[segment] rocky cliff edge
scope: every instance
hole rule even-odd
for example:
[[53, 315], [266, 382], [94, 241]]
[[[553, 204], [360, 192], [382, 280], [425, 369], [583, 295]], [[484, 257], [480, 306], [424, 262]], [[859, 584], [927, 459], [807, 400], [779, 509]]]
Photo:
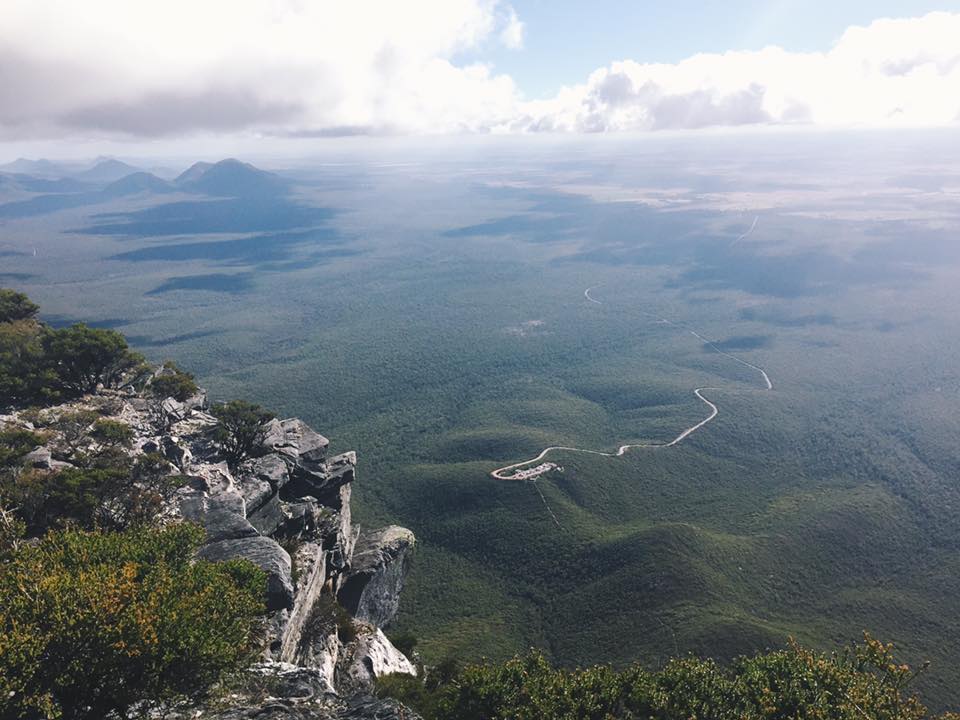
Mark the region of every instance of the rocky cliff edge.
[[[416, 718], [414, 714], [393, 702], [374, 699], [370, 692], [374, 679], [387, 673], [417, 673], [414, 666], [381, 631], [395, 616], [415, 539], [411, 531], [395, 526], [369, 531], [359, 529], [351, 520], [351, 488], [356, 476], [356, 455], [352, 452], [328, 456], [328, 440], [297, 418], [269, 420], [252, 456], [232, 468], [221, 458], [210, 432], [218, 421], [209, 412], [204, 391], [183, 402], [107, 391], [42, 411], [46, 419], [79, 410], [95, 410], [102, 417], [123, 422], [134, 431], [130, 454], [160, 453], [169, 463], [169, 474], [181, 476], [183, 483], [161, 511], [169, 521], [186, 520], [202, 525], [208, 535], [200, 557], [215, 561], [244, 557], [267, 572], [268, 629], [264, 658], [250, 673], [261, 680], [259, 698], [240, 692], [224, 705], [204, 711], [203, 716], [229, 719], [254, 718]], [[37, 468], [68, 467], [55, 436], [28, 456]], [[0, 425], [34, 427], [27, 414], [0, 416]]]

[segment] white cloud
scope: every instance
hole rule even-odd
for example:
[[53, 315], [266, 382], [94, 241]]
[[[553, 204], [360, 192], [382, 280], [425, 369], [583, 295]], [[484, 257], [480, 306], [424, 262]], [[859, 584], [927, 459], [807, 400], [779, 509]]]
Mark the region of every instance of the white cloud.
[[810, 123], [829, 126], [941, 125], [956, 122], [960, 107], [960, 14], [934, 13], [921, 18], [876, 21], [868, 27], [850, 27], [828, 53], [791, 53], [773, 46], [760, 51], [696, 55], [676, 64], [641, 64], [627, 59], [593, 72], [584, 84], [565, 88], [552, 100], [525, 104], [522, 115], [509, 126], [515, 130], [585, 131], [646, 130], [769, 123]]
[[792, 53], [773, 46], [760, 51], [696, 55], [676, 64], [644, 64], [629, 60], [614, 62], [546, 101], [524, 101], [512, 79], [483, 64], [457, 62], [466, 50], [476, 57], [491, 40], [520, 49], [526, 27], [513, 8], [501, 0], [185, 0], [157, 2], [116, 0], [3, 0], [3, 21], [0, 25], [0, 140], [42, 137], [180, 136], [196, 131], [223, 133], [250, 131], [279, 136], [371, 132], [424, 133], [648, 130], [767, 123], [811, 123], [821, 125], [930, 125], [956, 123], [960, 112], [960, 14], [936, 13], [915, 19], [880, 20], [867, 27], [853, 27], [826, 53]]
[[500, 34], [500, 39], [503, 45], [511, 49], [522, 49], [524, 41], [525, 25], [518, 16], [514, 8], [508, 7], [506, 20]]
[[518, 100], [512, 81], [480, 65], [456, 65], [451, 59], [459, 51], [475, 48], [502, 28], [505, 10], [497, 0], [189, 0], [140, 1], [118, 0], [4, 0], [0, 30], [0, 138], [67, 132], [151, 134], [257, 129], [269, 132], [311, 132], [346, 127], [418, 132], [480, 130], [510, 114]]

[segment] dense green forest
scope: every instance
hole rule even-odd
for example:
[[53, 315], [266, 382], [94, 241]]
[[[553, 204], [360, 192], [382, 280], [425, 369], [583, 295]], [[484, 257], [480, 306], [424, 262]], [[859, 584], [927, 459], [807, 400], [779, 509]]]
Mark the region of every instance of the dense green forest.
[[[145, 699], [156, 709], [186, 706], [202, 699], [227, 676], [255, 660], [257, 645], [256, 619], [262, 612], [263, 573], [245, 562], [207, 563], [193, 560], [204, 533], [190, 524], [156, 527], [151, 519], [164, 487], [175, 486], [178, 477], [150, 481], [151, 455], [130, 464], [118, 450], [130, 442], [131, 428], [89, 412], [71, 410], [47, 417], [39, 409], [99, 388], [139, 382], [146, 396], [189, 395], [197, 390], [191, 376], [168, 361], [157, 375], [147, 371], [119, 333], [77, 326], [57, 332], [38, 320], [38, 308], [19, 292], [0, 290], [3, 378], [34, 377], [29, 396], [21, 386], [3, 397], [3, 404], [23, 407], [35, 430], [9, 427], [0, 432], [0, 718], [125, 718]], [[864, 643], [830, 655], [818, 655], [792, 643], [787, 650], [741, 658], [727, 667], [691, 657], [671, 659], [662, 669], [648, 670], [639, 664], [618, 672], [608, 665], [573, 671], [554, 668], [540, 652], [498, 663], [468, 664], [454, 658], [421, 667], [419, 677], [389, 676], [379, 681], [378, 692], [409, 704], [430, 720], [633, 718], [885, 718], [911, 720], [927, 717], [926, 707], [913, 695], [913, 682], [920, 673], [895, 660], [892, 647], [867, 637]], [[250, 453], [258, 427], [273, 415], [242, 400], [214, 406], [220, 421], [215, 433], [226, 457], [236, 460]], [[91, 450], [70, 454], [71, 469], [42, 473], [30, 468], [24, 457], [53, 432]], [[69, 364], [65, 363], [48, 334], [74, 337]], [[98, 378], [94, 387], [63, 383], [62, 374]], [[400, 632], [397, 643], [411, 653], [418, 640]], [[103, 516], [104, 506], [126, 508]]]
[[[17, 392], [3, 397], [4, 405], [19, 406], [33, 428], [0, 427], [0, 718], [127, 718], [143, 712], [190, 707], [256, 659], [258, 646], [257, 618], [263, 614], [264, 574], [247, 562], [208, 563], [194, 559], [204, 532], [192, 524], [155, 525], [156, 509], [165, 487], [175, 486], [179, 477], [149, 477], [156, 462], [147, 454], [132, 464], [121, 451], [133, 435], [129, 427], [91, 411], [68, 409], [51, 416], [40, 408], [109, 387], [139, 383], [141, 393], [158, 397], [195, 392], [193, 378], [170, 361], [154, 376], [118, 333], [77, 326], [61, 331], [49, 329], [37, 317], [38, 308], [20, 293], [0, 289], [1, 374], [5, 378], [31, 377], [30, 394], [8, 379]], [[580, 670], [555, 669], [539, 651], [500, 663], [468, 664], [454, 659], [421, 666], [419, 676], [387, 676], [378, 683], [378, 693], [404, 701], [430, 720], [580, 720], [584, 718], [879, 718], [919, 720], [930, 715], [912, 690], [919, 672], [895, 660], [892, 647], [867, 637], [863, 644], [824, 656], [791, 643], [787, 650], [739, 658], [727, 667], [695, 657], [675, 658], [653, 671], [636, 664], [620, 672], [606, 665]], [[234, 463], [253, 451], [259, 426], [273, 415], [243, 400], [213, 407], [219, 422], [213, 434], [225, 458]], [[92, 451], [67, 451], [71, 469], [33, 470], [26, 458], [52, 432]], [[49, 334], [71, 337], [69, 362]], [[417, 640], [399, 635], [397, 643], [412, 652]], [[93, 385], [73, 383], [75, 377], [98, 378]]]

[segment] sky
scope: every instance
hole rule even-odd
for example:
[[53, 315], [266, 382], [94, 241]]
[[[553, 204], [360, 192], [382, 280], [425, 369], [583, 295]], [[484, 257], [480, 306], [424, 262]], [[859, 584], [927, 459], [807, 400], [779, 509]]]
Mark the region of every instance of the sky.
[[562, 87], [615, 60], [632, 59], [642, 62], [678, 62], [697, 53], [721, 53], [728, 50], [759, 50], [768, 45], [776, 45], [795, 52], [827, 51], [850, 25], [866, 25], [879, 17], [910, 18], [938, 10], [960, 12], [960, 1], [933, 2], [918, 0], [735, 0], [712, 2], [701, 0], [594, 0], [588, 4], [582, 0], [517, 0], [512, 4], [525, 26], [522, 53], [493, 43], [470, 57], [492, 61], [498, 70], [509, 74], [528, 97], [549, 98]]
[[771, 126], [849, 127], [952, 126], [960, 124], [960, 3], [911, 0], [790, 0], [713, 2], [625, 0], [350, 0], [0, 0], [0, 146], [8, 148], [46, 142], [169, 142], [229, 137], [309, 139], [347, 136], [514, 133], [635, 133]]

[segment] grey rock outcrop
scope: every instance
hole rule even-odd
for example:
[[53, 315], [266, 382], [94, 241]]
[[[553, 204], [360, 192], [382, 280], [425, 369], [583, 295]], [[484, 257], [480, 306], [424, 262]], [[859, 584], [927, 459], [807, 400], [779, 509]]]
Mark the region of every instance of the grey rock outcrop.
[[395, 525], [368, 533], [361, 534], [353, 551], [351, 566], [338, 595], [341, 604], [357, 618], [384, 628], [392, 621], [399, 607], [399, 599], [408, 569], [409, 555], [415, 543], [415, 536], [407, 529]]
[[251, 536], [227, 539], [210, 542], [200, 549], [199, 558], [215, 561], [239, 559], [249, 560], [267, 573], [267, 610], [272, 611], [293, 608], [294, 590], [291, 573], [292, 568], [290, 556], [277, 542], [270, 538], [255, 534]]
[[167, 460], [172, 463], [178, 468], [182, 470], [186, 468], [190, 463], [192, 459], [192, 454], [190, 450], [179, 442], [177, 438], [168, 435], [161, 438], [160, 446], [162, 453]]
[[37, 469], [50, 469], [52, 460], [52, 454], [49, 448], [45, 447], [39, 447], [29, 453], [23, 458], [24, 462]]
[[287, 663], [267, 662], [256, 667], [251, 671], [269, 691], [269, 698], [247, 702], [239, 702], [234, 707], [203, 714], [203, 717], [215, 720], [423, 720], [418, 714], [391, 699], [380, 699], [367, 692], [360, 692], [347, 697], [343, 697], [329, 691], [325, 679], [317, 670]]
[[340, 679], [340, 685], [351, 684], [356, 687], [370, 687], [377, 678], [396, 673], [417, 675], [416, 669], [407, 657], [395, 648], [379, 627], [365, 628], [344, 651], [343, 674]]
[[206, 532], [208, 543], [215, 543], [224, 540], [245, 538], [259, 535], [256, 529], [237, 510], [236, 504], [230, 498], [212, 497], [198, 492], [194, 492], [184, 496], [180, 501], [179, 508], [183, 519], [200, 524]]

